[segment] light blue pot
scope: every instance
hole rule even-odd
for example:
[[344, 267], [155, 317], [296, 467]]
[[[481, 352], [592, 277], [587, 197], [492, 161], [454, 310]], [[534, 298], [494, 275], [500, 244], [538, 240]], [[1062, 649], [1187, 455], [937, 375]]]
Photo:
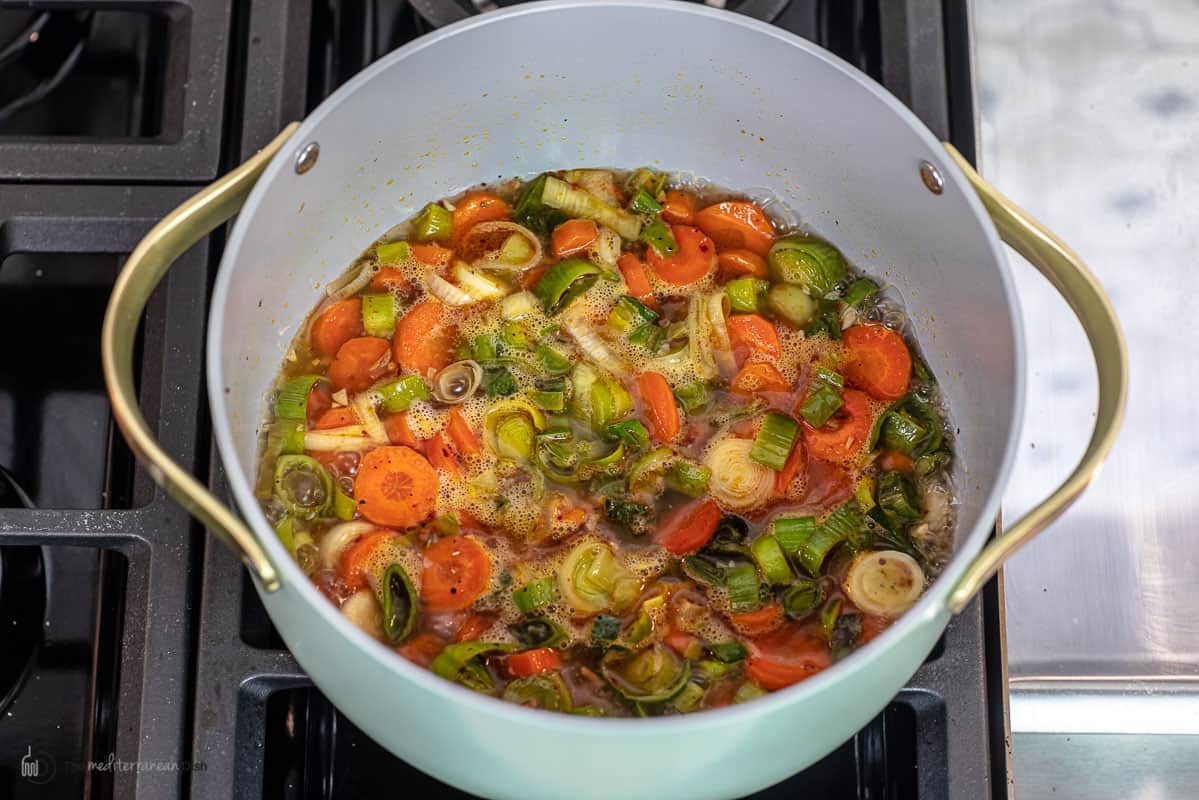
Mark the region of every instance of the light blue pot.
[[[1014, 548], [1048, 522], [1082, 487], [1110, 445], [1123, 404], [1124, 365], [1118, 328], [1100, 291], [1070, 252], [993, 198], [987, 198], [1006, 238], [1017, 243], [1068, 293], [1103, 358], [1099, 434], [1073, 482], [982, 554], [1013, 457], [1024, 397], [1023, 343], [1014, 293], [996, 232], [969, 178], [911, 113], [870, 79], [821, 49], [768, 25], [689, 3], [627, 1], [529, 4], [469, 20], [413, 42], [366, 70], [319, 107], [286, 142], [282, 136], [255, 162], [219, 182], [152, 232], [118, 281], [104, 335], [105, 364], [119, 422], [140, 458], [215, 531], [232, 538], [257, 574], [263, 601], [288, 646], [324, 693], [359, 726], [395, 754], [447, 783], [494, 798], [729, 798], [776, 783], [832, 751], [881, 710], [923, 661], [951, 615]], [[559, 168], [594, 165], [681, 171], [777, 200], [866, 270], [889, 279], [903, 295], [932, 370], [940, 377], [958, 427], [960, 508], [955, 558], [914, 609], [873, 642], [832, 668], [798, 685], [747, 704], [673, 719], [594, 719], [527, 710], [470, 692], [417, 668], [352, 626], [309, 583], [274, 535], [252, 495], [259, 426], [270, 384], [320, 289], [370, 242], [428, 201], [483, 181]], [[259, 174], [226, 248], [214, 294], [208, 349], [208, 379], [215, 434], [245, 526], [165, 461], [133, 407], [129, 363], [137, 308], [179, 249], [233, 212]], [[299, 175], [296, 156], [313, 141], [321, 147], [315, 166]], [[922, 163], [939, 173], [944, 187], [936, 195], [921, 180]]]

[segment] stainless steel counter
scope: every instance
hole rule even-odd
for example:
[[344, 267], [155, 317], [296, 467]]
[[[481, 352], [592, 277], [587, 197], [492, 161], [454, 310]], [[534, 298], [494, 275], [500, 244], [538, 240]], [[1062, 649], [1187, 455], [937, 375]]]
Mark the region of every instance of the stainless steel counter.
[[[1131, 357], [1130, 398], [1124, 432], [1100, 479], [1075, 507], [1005, 570], [1016, 798], [1199, 798], [1199, 540], [1192, 534], [1199, 526], [1199, 338], [1191, 318], [1199, 260], [1199, 4], [1186, 0], [979, 0], [974, 5], [984, 174], [1063, 237], [1086, 258], [1110, 294], [1124, 325]], [[1012, 256], [1030, 347], [1029, 404], [1014, 478], [1005, 498], [1005, 518], [1014, 519], [1068, 473], [1085, 446], [1095, 402], [1094, 377], [1084, 337], [1065, 306], [1045, 281]]]

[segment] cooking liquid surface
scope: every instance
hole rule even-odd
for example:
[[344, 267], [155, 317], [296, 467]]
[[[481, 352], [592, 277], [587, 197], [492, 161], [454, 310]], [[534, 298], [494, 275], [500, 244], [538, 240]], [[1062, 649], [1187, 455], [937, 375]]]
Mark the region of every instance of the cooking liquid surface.
[[[885, 289], [853, 305], [831, 301], [837, 337], [789, 322], [761, 295], [757, 314], [778, 335], [774, 348], [729, 337], [715, 375], [696, 354], [696, 335], [722, 340], [708, 325], [688, 325], [698, 299], [719, 304], [730, 281], [747, 277], [717, 259], [702, 278], [679, 286], [661, 278], [642, 242], [626, 240], [605, 251], [601, 240], [572, 255], [596, 263], [602, 274], [562, 311], [548, 312], [536, 301], [505, 322], [510, 296], [537, 286], [531, 277], [558, 260], [550, 236], [538, 236], [544, 256], [528, 270], [486, 269], [513, 231], [476, 235], [461, 230], [435, 245], [418, 245], [411, 220], [389, 231], [380, 242], [412, 241], [406, 251], [380, 264], [376, 242], [348, 269], [341, 287], [366, 271], [373, 283], [350, 297], [392, 292], [397, 321], [421, 305], [436, 305], [448, 363], [474, 358], [487, 374], [467, 401], [450, 405], [433, 398], [416, 400], [397, 416], [373, 403], [390, 440], [304, 449], [326, 469], [335, 487], [358, 503], [352, 521], [285, 508], [274, 485], [280, 444], [275, 433], [265, 438], [258, 490], [269, 518], [289, 526], [296, 555], [323, 593], [364, 629], [387, 642], [380, 597], [392, 586], [383, 576], [391, 564], [401, 565], [419, 598], [432, 571], [463, 569], [453, 558], [431, 564], [427, 549], [460, 536], [482, 547], [488, 573], [471, 602], [422, 603], [413, 627], [395, 645], [400, 654], [426, 666], [441, 654], [441, 673], [476, 689], [537, 706], [603, 715], [678, 713], [742, 701], [816, 673], [883, 630], [895, 614], [864, 613], [843, 588], [855, 559], [907, 550], [920, 565], [919, 582], [934, 577], [952, 548], [952, 513], [947, 444], [934, 448], [941, 460], [852, 440], [840, 455], [815, 454], [808, 438], [816, 434], [801, 412], [807, 397], [857, 358], [839, 329], [905, 327], [902, 309]], [[717, 531], [694, 548], [669, 547], [670, 524], [713, 504], [712, 480], [735, 480], [747, 467], [767, 469], [744, 455], [771, 411], [799, 422], [795, 479], [745, 506], [715, 497]], [[407, 445], [438, 467], [434, 507], [413, 526], [372, 525], [356, 485], [362, 460], [373, 447]], [[337, 436], [362, 425], [351, 407], [359, 393], [414, 372], [398, 366], [392, 340], [358, 387], [329, 380], [334, 353], [320, 351], [314, 325], [297, 336], [278, 383], [321, 375], [308, 396], [303, 432], [327, 427]], [[615, 420], [636, 420], [654, 434], [653, 410], [637, 376], [654, 371], [675, 391], [703, 383], [708, 399], [679, 411], [679, 433], [635, 445], [598, 430], [579, 365], [632, 403]], [[812, 517], [818, 527], [847, 503], [859, 514], [856, 532], [832, 548], [810, 575], [795, 553], [786, 553], [790, 582], [766, 575], [752, 543], [776, 532], [775, 519]], [[613, 308], [631, 292], [615, 256], [633, 253], [645, 267], [663, 341], [652, 350], [609, 323]], [[914, 493], [917, 516], [904, 523], [877, 512], [897, 530], [881, 537], [865, 513], [887, 472], [899, 472]], [[487, 419], [498, 408], [529, 417], [539, 435], [530, 459], [496, 454]], [[836, 394], [859, 393], [867, 416], [863, 431], [884, 426], [888, 412], [916, 391], [946, 429], [933, 378], [925, 373], [905, 381], [902, 401], [834, 386]], [[725, 583], [696, 580], [681, 558], [699, 555], [725, 575], [736, 566], [755, 565], [759, 597], [732, 603]], [[455, 270], [460, 261], [501, 289], [503, 296], [455, 306], [429, 284], [431, 273], [463, 287]], [[613, 555], [618, 566], [598, 575], [582, 609], [570, 588], [581, 550]], [[563, 460], [569, 479], [549, 478], [541, 443], [550, 430], [572, 454]], [[741, 372], [756, 363], [773, 366], [782, 383], [758, 391], [736, 390]], [[676, 463], [712, 471], [708, 490], [680, 486], [668, 476]], [[706, 186], [686, 191], [695, 210], [743, 198]], [[460, 670], [444, 659], [465, 640], [500, 646], [468, 659]], [[550, 588], [548, 599], [526, 612], [513, 600], [513, 591], [539, 584]], [[668, 464], [632, 486], [638, 463], [663, 446], [669, 448]], [[521, 181], [484, 187], [509, 209], [518, 207]], [[451, 433], [451, 412], [472, 431], [479, 452], [465, 452]], [[513, 670], [514, 652], [553, 650], [546, 664]], [[562, 412], [536, 409], [535, 392], [555, 391], [564, 383]], [[611, 500], [641, 506], [641, 521], [627, 524], [605, 506]], [[616, 172], [613, 199], [626, 207], [636, 174]], [[607, 370], [577, 334], [592, 332], [617, 368]], [[784, 600], [801, 583], [817, 598], [808, 611]], [[569, 367], [547, 371], [537, 348], [546, 347], [568, 358]], [[525, 629], [531, 621], [554, 640], [542, 644]], [[827, 295], [838, 298], [856, 277], [848, 273]], [[741, 315], [723, 299], [726, 329]], [[347, 298], [322, 299], [312, 319]], [[606, 185], [568, 172], [576, 187]], [[726, 249], [705, 235], [700, 245], [722, 255]], [[484, 391], [502, 369], [501, 395]], [[460, 198], [442, 203], [457, 222]], [[394, 417], [403, 415], [408, 431], [397, 437]], [[437, 385], [437, 369], [420, 375], [430, 387]], [[669, 195], [650, 190], [670, 215]], [[825, 426], [837, 427], [844, 405]], [[799, 232], [778, 230], [775, 241]], [[524, 343], [504, 339], [518, 330]], [[439, 445], [445, 461], [429, 455]]]

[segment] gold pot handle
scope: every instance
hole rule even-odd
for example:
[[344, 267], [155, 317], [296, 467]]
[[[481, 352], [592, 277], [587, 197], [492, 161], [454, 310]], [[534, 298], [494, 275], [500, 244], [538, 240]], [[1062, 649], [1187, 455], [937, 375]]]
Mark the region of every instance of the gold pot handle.
[[1126, 348], [1119, 322], [1104, 291], [1079, 256], [1054, 235], [984, 180], [952, 145], [944, 146], [977, 192], [1003, 240], [1039, 270], [1070, 305], [1088, 338], [1098, 373], [1098, 407], [1092, 435], [1084, 455], [1068, 478], [1040, 504], [988, 543], [957, 582], [947, 600], [951, 611], [957, 614], [1012, 555], [1055, 520], [1080, 496], [1097, 474], [1117, 438], [1126, 405], [1128, 365]]
[[226, 544], [235, 550], [268, 592], [279, 588], [279, 573], [271, 559], [249, 527], [202, 484], [172, 460], [160, 446], [140, 411], [133, 375], [133, 351], [136, 332], [147, 301], [170, 266], [195, 243], [237, 213], [267, 165], [300, 125], [292, 122], [255, 156], [188, 199], [152, 228], [128, 258], [112, 289], [102, 330], [101, 349], [103, 370], [115, 420], [134, 454], [157, 483]]

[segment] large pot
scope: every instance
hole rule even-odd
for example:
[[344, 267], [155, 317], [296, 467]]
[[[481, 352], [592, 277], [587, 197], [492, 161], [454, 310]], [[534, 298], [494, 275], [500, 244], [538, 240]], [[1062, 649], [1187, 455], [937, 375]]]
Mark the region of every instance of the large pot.
[[[1126, 366], [1121, 332], [1103, 292], [1072, 252], [984, 183], [954, 151], [940, 144], [910, 112], [869, 78], [811, 43], [744, 17], [685, 3], [614, 0], [521, 5], [457, 24], [409, 44], [366, 70], [247, 163], [191, 199], [156, 227], [130, 258], [114, 289], [103, 336], [104, 365], [117, 422], [155, 478], [243, 555], [274, 624], [310, 677], [355, 723], [396, 755], [442, 780], [480, 795], [509, 798], [716, 798], [742, 795], [780, 780], [826, 755], [879, 712], [920, 665], [950, 619], [1017, 548], [1047, 525], [1085, 488], [1112, 444], [1124, 407]], [[639, 166], [691, 172], [723, 186], [773, 195], [870, 272], [887, 276], [903, 294], [927, 359], [942, 385], [957, 427], [959, 514], [955, 557], [917, 605], [881, 636], [826, 672], [749, 704], [668, 719], [591, 719], [526, 709], [473, 693], [414, 666], [353, 626], [309, 582], [271, 530], [252, 494], [266, 396], [286, 350], [323, 286], [372, 240], [427, 201], [489, 179], [578, 165]], [[165, 457], [137, 410], [131, 355], [137, 322], [149, 292], [179, 253], [240, 209], [216, 282], [208, 338], [208, 388], [215, 433], [241, 519]], [[1070, 301], [1090, 339], [1099, 369], [1100, 401], [1091, 444], [1076, 471], [1046, 502], [988, 544], [1020, 430], [1025, 381], [1024, 337], [1000, 236], [1030, 259]]]

